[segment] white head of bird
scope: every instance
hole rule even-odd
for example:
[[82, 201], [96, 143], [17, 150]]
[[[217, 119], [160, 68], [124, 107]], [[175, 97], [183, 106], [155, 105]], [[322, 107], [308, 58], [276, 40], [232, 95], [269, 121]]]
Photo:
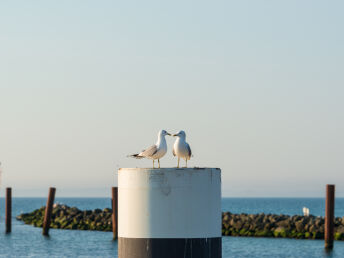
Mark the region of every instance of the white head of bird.
[[186, 136], [185, 132], [182, 130], [177, 133], [172, 135], [172, 136], [177, 137], [179, 137], [185, 140]]
[[165, 130], [160, 130], [158, 134], [158, 137], [163, 137], [167, 135], [172, 135]]
[[158, 134], [158, 139], [156, 145], [157, 147], [167, 151], [167, 146], [165, 136], [168, 135], [172, 135], [165, 130], [160, 130]]

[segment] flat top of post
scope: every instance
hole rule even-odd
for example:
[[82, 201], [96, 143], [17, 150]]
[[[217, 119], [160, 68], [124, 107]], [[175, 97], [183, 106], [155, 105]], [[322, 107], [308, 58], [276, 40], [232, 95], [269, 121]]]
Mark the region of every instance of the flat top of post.
[[137, 167], [135, 168], [119, 168], [119, 171], [124, 170], [149, 170], [164, 171], [168, 172], [169, 171], [188, 171], [203, 170], [212, 169], [216, 170], [220, 170], [220, 168], [201, 167], [197, 167], [183, 168], [178, 168], [174, 167], [168, 168], [141, 168]]

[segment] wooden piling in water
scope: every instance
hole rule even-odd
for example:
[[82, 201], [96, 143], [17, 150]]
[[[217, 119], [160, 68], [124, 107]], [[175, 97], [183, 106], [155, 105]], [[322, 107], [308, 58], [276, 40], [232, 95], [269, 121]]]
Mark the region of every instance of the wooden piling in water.
[[112, 187], [112, 222], [113, 238], [114, 240], [117, 239], [118, 227], [118, 187]]
[[45, 213], [44, 218], [43, 225], [43, 229], [42, 233], [43, 235], [48, 236], [49, 234], [50, 223], [51, 219], [51, 215], [53, 207], [54, 200], [55, 196], [56, 188], [52, 187], [49, 189], [49, 193], [46, 205]]
[[6, 231], [4, 232], [9, 233], [11, 232], [11, 226], [12, 208], [12, 189], [10, 188], [6, 188], [6, 208], [5, 213]]
[[328, 249], [332, 249], [333, 247], [334, 233], [334, 217], [335, 197], [335, 185], [328, 185], [330, 184], [326, 185], [326, 195], [325, 216], [325, 248]]

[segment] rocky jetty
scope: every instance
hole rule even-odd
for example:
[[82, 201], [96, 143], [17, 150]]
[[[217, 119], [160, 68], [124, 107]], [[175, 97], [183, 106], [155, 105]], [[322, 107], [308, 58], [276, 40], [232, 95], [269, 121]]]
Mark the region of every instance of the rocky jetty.
[[[297, 215], [293, 216], [269, 214], [233, 214], [229, 212], [222, 212], [222, 235], [227, 236], [271, 237], [293, 238], [304, 239], [324, 239], [324, 217], [302, 216]], [[51, 228], [62, 229], [88, 230], [107, 231], [112, 231], [112, 210], [107, 208], [103, 210], [98, 209], [81, 211], [75, 207], [70, 207], [66, 205], [54, 204], [51, 222]], [[22, 214], [16, 217], [25, 223], [38, 227], [42, 227], [45, 210], [45, 206], [30, 213]], [[342, 218], [335, 218], [335, 240], [344, 240], [344, 217]]]
[[[297, 215], [293, 216], [268, 214], [260, 213], [262, 214], [233, 214], [229, 212], [224, 212], [222, 215], [222, 235], [229, 236], [241, 236], [264, 237], [278, 237], [287, 238], [310, 239], [324, 239], [324, 217], [306, 216], [301, 216]], [[344, 240], [344, 217], [339, 219], [339, 217], [335, 219], [335, 240]]]
[[[105, 231], [112, 231], [112, 210], [107, 208], [103, 210], [99, 209], [82, 211], [75, 207], [70, 207], [66, 205], [54, 204], [51, 221], [50, 228], [61, 229], [90, 230]], [[43, 223], [44, 215], [45, 211], [45, 207], [41, 208], [33, 211], [34, 212], [22, 214], [16, 217], [17, 219], [22, 221], [26, 224], [32, 225], [36, 227], [42, 227]]]

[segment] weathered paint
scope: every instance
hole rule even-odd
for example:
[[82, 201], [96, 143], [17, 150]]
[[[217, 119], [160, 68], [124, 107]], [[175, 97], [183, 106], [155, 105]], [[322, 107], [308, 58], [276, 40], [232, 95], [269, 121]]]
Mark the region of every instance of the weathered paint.
[[221, 236], [221, 187], [220, 170], [211, 168], [201, 169], [184, 168], [182, 169], [171, 168], [155, 169], [138, 169], [121, 169], [118, 176], [119, 196], [119, 224], [118, 233], [119, 237], [134, 238], [208, 238]]
[[157, 169], [125, 168], [118, 171], [118, 218], [119, 258], [148, 257], [175, 257], [221, 257], [221, 170], [216, 168], [165, 168]]

